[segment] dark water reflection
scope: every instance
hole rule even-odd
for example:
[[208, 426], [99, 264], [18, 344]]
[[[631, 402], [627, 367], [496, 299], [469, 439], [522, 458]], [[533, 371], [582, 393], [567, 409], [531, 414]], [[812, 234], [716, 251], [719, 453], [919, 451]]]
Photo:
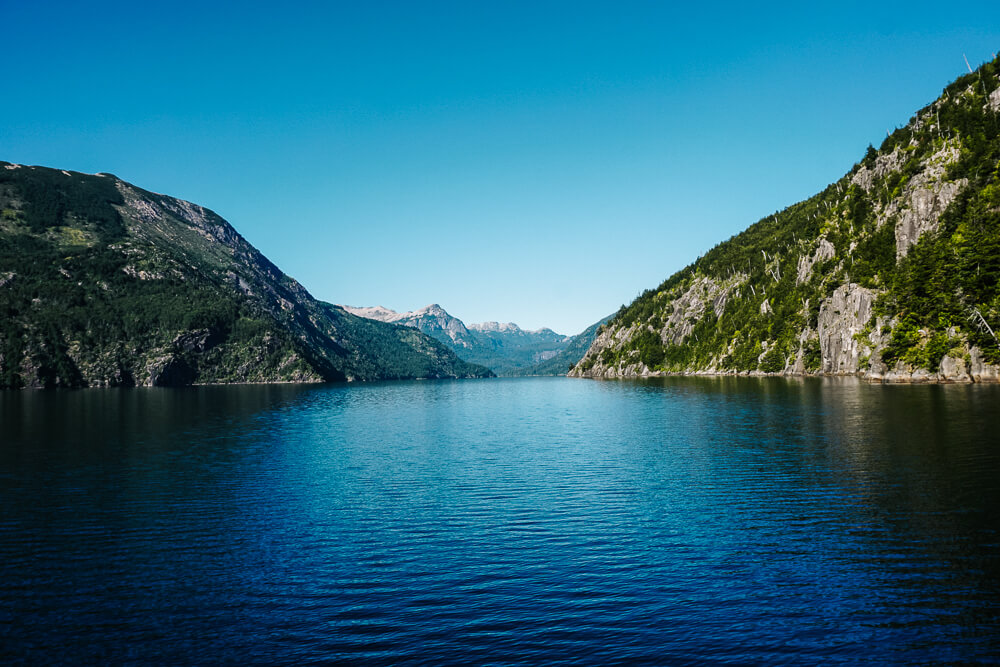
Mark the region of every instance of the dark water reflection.
[[276, 386], [158, 390], [0, 393], [0, 660], [7, 662], [172, 662], [729, 663], [947, 663], [1000, 660], [1000, 444], [996, 435], [1000, 388], [979, 386], [873, 387], [853, 381], [699, 378], [606, 382], [537, 379], [310, 387]]

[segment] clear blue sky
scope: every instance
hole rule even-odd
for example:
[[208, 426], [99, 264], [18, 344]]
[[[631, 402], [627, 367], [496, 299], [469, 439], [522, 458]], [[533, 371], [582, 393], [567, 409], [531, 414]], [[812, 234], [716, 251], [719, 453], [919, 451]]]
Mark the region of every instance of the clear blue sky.
[[975, 67], [1000, 49], [1000, 2], [774, 4], [718, 3], [379, 2], [230, 4], [59, 3], [0, 0], [4, 66], [0, 72], [0, 159], [91, 172], [108, 171], [140, 186], [200, 203], [226, 217], [246, 238], [320, 299], [409, 310], [435, 301], [466, 322], [497, 320], [576, 333], [763, 216], [813, 194], [838, 177], [964, 70], [963, 53]]

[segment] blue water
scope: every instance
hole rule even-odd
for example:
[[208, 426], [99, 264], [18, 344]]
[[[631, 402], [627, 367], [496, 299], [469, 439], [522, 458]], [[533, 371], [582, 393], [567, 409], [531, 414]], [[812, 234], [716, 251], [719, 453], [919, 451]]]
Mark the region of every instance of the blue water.
[[316, 386], [269, 386], [0, 393], [0, 663], [203, 663], [702, 664], [914, 664], [1000, 661], [1000, 386], [870, 386], [856, 381], [682, 378], [632, 382], [531, 378]]

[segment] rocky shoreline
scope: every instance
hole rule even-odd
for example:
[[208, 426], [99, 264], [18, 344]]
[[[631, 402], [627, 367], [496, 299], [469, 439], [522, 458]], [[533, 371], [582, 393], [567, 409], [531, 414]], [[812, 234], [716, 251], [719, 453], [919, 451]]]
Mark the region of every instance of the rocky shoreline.
[[623, 379], [690, 376], [695, 377], [792, 377], [796, 378], [817, 377], [854, 377], [875, 384], [1000, 384], [1000, 368], [984, 362], [977, 349], [973, 347], [968, 363], [964, 358], [944, 357], [937, 372], [931, 372], [926, 369], [911, 367], [901, 362], [891, 369], [885, 367], [853, 372], [809, 372], [790, 369], [781, 372], [745, 371], [724, 371], [711, 369], [691, 371], [653, 371], [645, 367], [624, 369], [620, 373], [617, 369], [607, 368], [600, 372], [572, 372], [567, 376], [594, 379]]

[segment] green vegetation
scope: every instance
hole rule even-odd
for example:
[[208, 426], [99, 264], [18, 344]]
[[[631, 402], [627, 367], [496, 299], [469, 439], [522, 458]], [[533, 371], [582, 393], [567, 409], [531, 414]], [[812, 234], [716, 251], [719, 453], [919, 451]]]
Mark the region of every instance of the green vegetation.
[[[51, 169], [4, 169], [0, 170], [0, 192], [7, 193], [7, 201], [18, 206], [3, 207], [5, 219], [22, 221], [32, 232], [42, 233], [49, 229], [77, 222], [94, 231], [102, 242], [110, 243], [124, 236], [125, 226], [115, 206], [124, 202], [112, 176], [94, 176]], [[0, 163], [1, 168], [8, 163]], [[17, 195], [12, 201], [11, 195]]]

